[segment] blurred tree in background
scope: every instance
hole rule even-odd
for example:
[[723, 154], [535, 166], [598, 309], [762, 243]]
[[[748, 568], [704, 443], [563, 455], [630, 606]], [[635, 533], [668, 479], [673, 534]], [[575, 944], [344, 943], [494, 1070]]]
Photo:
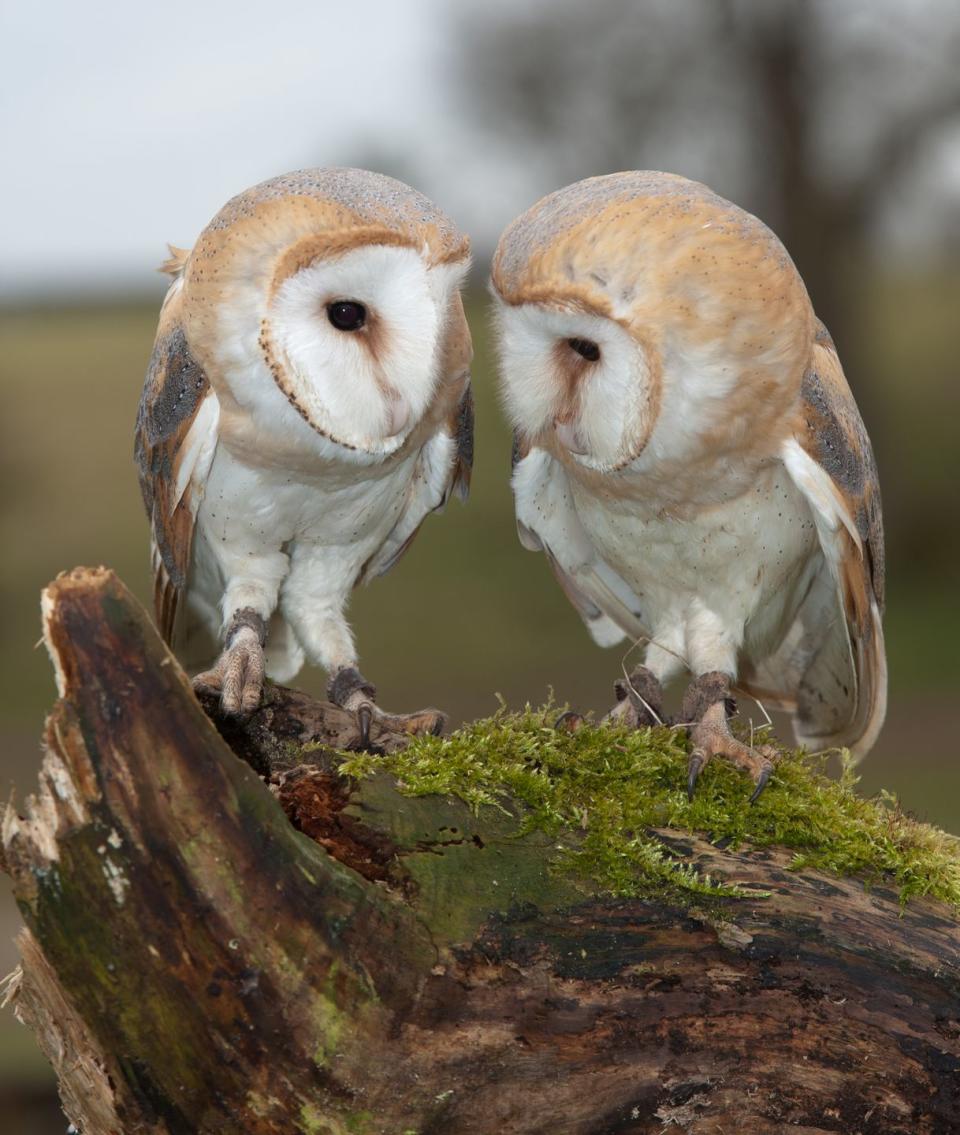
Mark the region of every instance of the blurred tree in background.
[[[911, 216], [910, 182], [936, 180], [960, 129], [960, 6], [943, 0], [872, 0], [840, 5], [824, 0], [562, 0], [461, 16], [463, 106], [487, 135], [518, 148], [537, 168], [542, 193], [584, 177], [631, 168], [663, 169], [691, 176], [761, 217], [780, 236], [803, 276], [816, 308], [838, 345], [847, 376], [871, 430], [882, 470], [903, 461], [901, 399], [886, 398], [876, 371], [891, 334], [877, 335], [877, 323], [903, 317], [915, 341], [923, 337], [931, 314], [937, 336], [948, 330], [935, 311], [900, 310], [896, 299], [870, 280], [878, 254], [896, 260], [897, 238], [908, 240], [914, 264], [925, 233], [936, 232], [930, 259], [943, 264], [960, 249], [960, 213], [955, 202], [930, 192], [940, 215]], [[921, 484], [883, 479], [885, 497], [894, 515], [892, 538], [910, 546], [915, 557], [941, 559], [928, 534], [940, 527], [942, 497], [949, 490], [940, 465]], [[910, 362], [907, 350], [898, 380], [925, 388], [931, 407], [956, 406], [956, 382], [940, 367], [956, 362], [937, 346]], [[937, 437], [924, 433], [924, 443], [937, 448]], [[934, 309], [947, 298], [930, 296]], [[930, 463], [917, 453], [917, 469]]]
[[[767, 221], [791, 251], [815, 302], [853, 371], [862, 309], [858, 276], [884, 212], [896, 207], [901, 184], [945, 130], [960, 128], [960, 10], [955, 3], [833, 4], [809, 0], [653, 0], [639, 5], [635, 0], [566, 1], [512, 11], [497, 22], [471, 14], [462, 38], [466, 101], [483, 125], [513, 137], [542, 166], [544, 181], [556, 187], [587, 176], [631, 168], [668, 168], [702, 180]], [[945, 235], [957, 245], [960, 225]]]

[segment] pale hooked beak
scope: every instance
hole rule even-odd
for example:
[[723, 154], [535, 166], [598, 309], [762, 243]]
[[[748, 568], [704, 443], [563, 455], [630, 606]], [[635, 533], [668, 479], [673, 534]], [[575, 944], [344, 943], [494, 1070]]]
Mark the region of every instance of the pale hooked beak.
[[559, 441], [567, 450], [576, 455], [585, 455], [587, 451], [586, 443], [577, 424], [569, 420], [555, 419], [554, 425], [556, 435]]
[[401, 394], [395, 394], [388, 400], [388, 417], [384, 433], [384, 437], [394, 437], [401, 433], [408, 424], [410, 416], [410, 407], [406, 399]]

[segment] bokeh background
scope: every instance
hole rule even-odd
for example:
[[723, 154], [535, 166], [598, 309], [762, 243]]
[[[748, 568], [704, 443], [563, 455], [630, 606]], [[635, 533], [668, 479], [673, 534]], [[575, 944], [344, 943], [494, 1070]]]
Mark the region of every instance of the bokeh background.
[[[555, 695], [582, 708], [606, 708], [621, 655], [594, 647], [545, 569], [516, 542], [508, 484], [509, 436], [497, 408], [484, 290], [490, 253], [503, 226], [539, 196], [576, 178], [626, 168], [664, 168], [699, 179], [759, 215], [780, 234], [804, 275], [818, 312], [831, 329], [878, 453], [889, 541], [890, 712], [885, 734], [863, 770], [862, 791], [890, 788], [916, 814], [960, 831], [960, 767], [957, 738], [957, 529], [960, 320], [960, 10], [954, 0], [496, 0], [469, 2], [367, 0], [366, 4], [170, 0], [162, 6], [124, 3], [3, 4], [2, 151], [5, 160], [0, 219], [0, 564], [0, 773], [22, 798], [36, 780], [41, 722], [55, 690], [39, 637], [38, 591], [54, 574], [78, 564], [111, 564], [141, 597], [149, 595], [147, 533], [131, 459], [132, 427], [163, 285], [153, 271], [168, 240], [186, 247], [229, 196], [275, 173], [310, 165], [359, 164], [401, 177], [426, 192], [474, 236], [475, 260], [468, 306], [476, 343], [477, 451], [473, 499], [427, 522], [414, 548], [390, 576], [357, 594], [353, 611], [363, 662], [389, 707], [442, 704], [456, 721], [495, 709], [498, 692], [512, 705]], [[0, 1125], [7, 1135], [65, 1131], [48, 1071], [29, 1035], [7, 1012], [0, 1015]], [[16, 909], [4, 889], [0, 909], [0, 974], [15, 966]]]

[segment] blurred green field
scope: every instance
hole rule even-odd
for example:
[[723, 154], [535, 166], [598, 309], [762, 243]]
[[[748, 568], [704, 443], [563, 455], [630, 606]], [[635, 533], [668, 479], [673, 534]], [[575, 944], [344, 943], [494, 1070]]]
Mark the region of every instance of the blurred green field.
[[[55, 689], [45, 652], [39, 648], [39, 589], [60, 571], [82, 563], [112, 565], [142, 599], [149, 595], [147, 530], [132, 462], [132, 426], [159, 305], [138, 304], [0, 312], [0, 468], [3, 483], [0, 672], [2, 777], [23, 795], [36, 780], [39, 730]], [[512, 705], [542, 701], [552, 687], [558, 700], [597, 710], [607, 708], [622, 654], [595, 648], [539, 558], [523, 551], [516, 539], [508, 481], [510, 438], [497, 407], [483, 296], [474, 295], [469, 304], [476, 349], [477, 446], [472, 499], [428, 520], [412, 549], [389, 576], [356, 593], [352, 616], [365, 672], [378, 684], [384, 705], [404, 710], [430, 703], [446, 708], [454, 722], [492, 711], [498, 692]], [[873, 278], [862, 336], [870, 359], [869, 380], [855, 381], [877, 449], [886, 508], [890, 556], [887, 630], [891, 679], [889, 726], [864, 769], [863, 790], [895, 790], [908, 810], [960, 831], [960, 763], [957, 758], [955, 694], [960, 665], [955, 643], [960, 621], [956, 592], [957, 533], [948, 523], [957, 481], [955, 313], [960, 307], [960, 277]], [[0, 1018], [0, 1066], [26, 1086], [46, 1075], [26, 1032]], [[0, 974], [13, 967], [15, 914], [9, 901], [0, 910]], [[302, 685], [321, 691], [322, 674], [304, 674]]]
[[[156, 308], [125, 308], [7, 314], [2, 321], [5, 413], [2, 444], [6, 478], [19, 486], [15, 497], [8, 497], [2, 522], [5, 544], [10, 548], [1, 597], [12, 614], [0, 653], [6, 722], [35, 730], [54, 691], [45, 652], [36, 650], [39, 589], [59, 571], [79, 563], [104, 563], [114, 567], [142, 599], [149, 595], [147, 528], [132, 463], [132, 425], [156, 318]], [[475, 375], [478, 426], [475, 474], [469, 505], [451, 504], [444, 515], [428, 519], [412, 549], [387, 578], [357, 591], [351, 610], [364, 668], [377, 682], [385, 704], [400, 706], [431, 701], [444, 705], [456, 721], [492, 710], [497, 691], [512, 701], [543, 697], [549, 682], [606, 701], [611, 677], [537, 558], [524, 553], [516, 540], [508, 481], [510, 438], [496, 407], [487, 341], [478, 335]], [[473, 303], [472, 324], [483, 330], [483, 300]], [[323, 675], [306, 672], [303, 683], [320, 691]]]
[[[144, 599], [148, 594], [148, 533], [132, 463], [132, 426], [158, 309], [152, 304], [0, 313], [0, 374], [4, 411], [0, 420], [0, 469], [7, 487], [0, 518], [4, 557], [0, 596], [6, 616], [0, 651], [3, 729], [36, 733], [54, 690], [45, 652], [37, 650], [39, 590], [55, 573], [78, 564], [108, 563]], [[384, 702], [400, 707], [435, 700], [459, 720], [490, 710], [498, 691], [511, 702], [541, 699], [551, 683], [559, 697], [598, 708], [606, 704], [620, 656], [594, 648], [539, 557], [523, 551], [516, 540], [508, 481], [510, 438], [496, 401], [483, 297], [473, 296], [469, 307], [476, 348], [477, 448], [471, 500], [427, 521], [412, 549], [388, 577], [356, 592], [352, 612], [364, 669], [378, 682]], [[948, 629], [960, 623], [954, 594], [956, 530], [944, 523], [956, 484], [955, 427], [959, 385], [953, 380], [953, 313], [960, 305], [960, 279], [925, 279], [875, 283], [868, 339], [873, 361], [868, 388], [861, 393], [879, 457], [888, 531], [890, 592], [887, 623], [893, 700], [954, 689], [960, 666]], [[307, 671], [304, 682], [319, 690], [322, 677]]]

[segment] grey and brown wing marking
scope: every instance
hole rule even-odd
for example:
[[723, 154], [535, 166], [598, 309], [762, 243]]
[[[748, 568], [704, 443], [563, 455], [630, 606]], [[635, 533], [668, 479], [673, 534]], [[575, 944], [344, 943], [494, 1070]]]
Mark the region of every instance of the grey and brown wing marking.
[[841, 496], [863, 543], [863, 565], [858, 575], [866, 574], [861, 582], [871, 588], [879, 610], [883, 612], [885, 600], [885, 567], [883, 526], [878, 474], [871, 444], [852, 394], [846, 381], [831, 337], [821, 322], [818, 327], [814, 350], [813, 364], [804, 375], [801, 392], [805, 431], [800, 444], [830, 477]]
[[475, 414], [472, 387], [468, 379], [464, 392], [448, 425], [456, 444], [456, 452], [453, 472], [451, 478], [450, 491], [464, 501], [468, 498], [474, 457], [474, 430]]
[[885, 589], [883, 531], [878, 478], [872, 448], [828, 333], [820, 324], [802, 383], [799, 423], [785, 453], [786, 468], [812, 507], [824, 560], [788, 634], [772, 656], [743, 668], [741, 685], [748, 691], [792, 710], [798, 739], [811, 748], [848, 747], [857, 757], [865, 754], [875, 741], [885, 715], [887, 677], [882, 622]]
[[180, 320], [179, 291], [171, 293], [164, 307], [139, 406], [134, 449], [141, 490], [151, 526], [153, 551], [155, 617], [164, 639], [171, 642], [179, 603], [185, 588], [190, 567], [194, 525], [201, 490], [198, 482], [204, 477], [215, 448], [218, 405], [205, 374], [190, 351]]

